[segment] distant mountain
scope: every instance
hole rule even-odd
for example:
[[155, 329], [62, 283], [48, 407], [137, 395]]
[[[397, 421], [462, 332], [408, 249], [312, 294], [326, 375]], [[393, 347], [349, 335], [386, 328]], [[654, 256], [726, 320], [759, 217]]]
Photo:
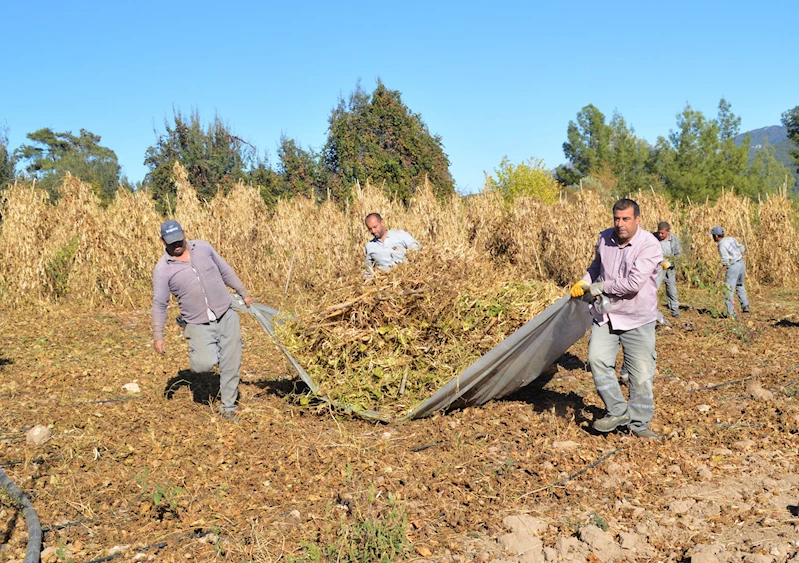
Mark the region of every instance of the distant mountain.
[[773, 125], [749, 131], [739, 135], [733, 140], [740, 146], [746, 134], [749, 134], [751, 138], [751, 146], [755, 149], [762, 148], [762, 144], [765, 139], [770, 145], [775, 146], [788, 138], [786, 127], [782, 126]]
[[761, 150], [766, 142], [775, 149], [775, 158], [789, 168], [796, 180], [795, 187], [799, 186], [799, 172], [796, 165], [790, 155], [790, 151], [793, 146], [787, 135], [787, 127], [774, 125], [757, 129], [738, 135], [734, 140], [738, 146], [742, 145], [745, 135], [750, 134], [750, 161], [757, 150]]

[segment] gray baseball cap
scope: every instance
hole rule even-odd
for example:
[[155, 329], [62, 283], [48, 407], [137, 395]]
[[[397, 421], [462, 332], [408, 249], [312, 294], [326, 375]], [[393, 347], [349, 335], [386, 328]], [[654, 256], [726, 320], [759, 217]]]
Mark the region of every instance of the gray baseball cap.
[[712, 227], [711, 232], [710, 230], [709, 234], [712, 235], [724, 236], [724, 229], [720, 226], [716, 226]]
[[183, 229], [176, 220], [167, 220], [162, 223], [160, 229], [161, 237], [167, 245], [184, 239], [185, 237]]

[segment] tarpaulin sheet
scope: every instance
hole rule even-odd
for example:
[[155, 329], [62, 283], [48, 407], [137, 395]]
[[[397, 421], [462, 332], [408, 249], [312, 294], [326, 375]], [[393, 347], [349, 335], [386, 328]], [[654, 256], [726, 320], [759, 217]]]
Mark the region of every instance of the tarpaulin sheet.
[[[586, 301], [571, 298], [567, 295], [556, 302], [508, 337], [449, 382], [431, 397], [405, 415], [402, 420], [426, 417], [436, 412], [482, 404], [505, 396], [529, 384], [539, 376], [588, 331], [593, 320]], [[314, 394], [318, 391], [318, 386], [278, 340], [274, 333], [273, 319], [280, 311], [255, 303], [247, 310], [240, 297], [234, 296], [234, 309], [251, 313], [283, 352], [302, 379]], [[335, 405], [365, 417], [386, 421], [377, 411], [356, 411], [341, 405]]]
[[593, 321], [586, 302], [566, 296], [562, 298], [501, 342], [427, 400], [408, 413], [405, 418], [421, 418], [443, 410], [481, 404], [503, 397], [521, 388], [535, 380], [578, 340], [585, 334]]

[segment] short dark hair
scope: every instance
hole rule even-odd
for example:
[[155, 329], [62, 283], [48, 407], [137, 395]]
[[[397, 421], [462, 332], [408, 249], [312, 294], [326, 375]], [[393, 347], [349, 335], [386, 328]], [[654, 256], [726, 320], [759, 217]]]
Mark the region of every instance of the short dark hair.
[[657, 228], [659, 230], [663, 230], [670, 231], [670, 225], [667, 221], [662, 221], [658, 223]]
[[373, 217], [377, 219], [377, 220], [381, 222], [383, 221], [383, 219], [380, 214], [376, 212], [372, 212], [365, 217], [364, 222], [368, 221], [368, 219]]
[[622, 198], [615, 202], [612, 209], [613, 212], [620, 211], [628, 209], [632, 206], [634, 213], [634, 217], [640, 217], [640, 208], [636, 201], [628, 198]]

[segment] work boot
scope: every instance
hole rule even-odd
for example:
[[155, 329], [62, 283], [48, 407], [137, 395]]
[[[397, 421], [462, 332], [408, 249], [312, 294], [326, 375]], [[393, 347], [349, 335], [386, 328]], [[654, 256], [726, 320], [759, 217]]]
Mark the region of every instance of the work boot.
[[238, 424], [240, 421], [240, 417], [236, 411], [232, 410], [233, 411], [225, 411], [220, 413], [221, 417], [224, 421], [229, 422], [233, 424]]
[[636, 437], [646, 439], [651, 439], [655, 440], [660, 439], [660, 436], [655, 433], [649, 428], [634, 430], [633, 428], [632, 432]]
[[594, 430], [604, 433], [610, 432], [621, 426], [627, 426], [631, 420], [628, 413], [623, 414], [625, 415], [617, 416], [612, 416], [608, 415], [603, 418], [594, 421], [593, 426]]

